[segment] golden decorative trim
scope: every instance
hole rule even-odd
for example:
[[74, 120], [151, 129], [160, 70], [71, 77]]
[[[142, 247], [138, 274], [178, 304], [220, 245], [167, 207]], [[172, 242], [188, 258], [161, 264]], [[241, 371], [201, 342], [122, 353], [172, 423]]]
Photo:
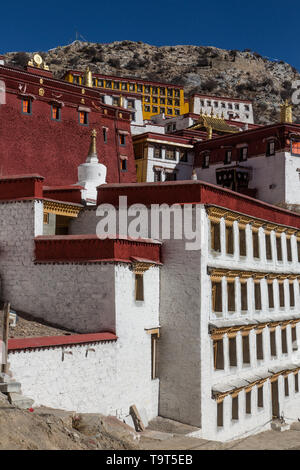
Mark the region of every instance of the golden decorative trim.
[[219, 222], [221, 218], [225, 218], [226, 224], [231, 224], [235, 221], [242, 225], [252, 224], [252, 231], [258, 231], [262, 226], [266, 233], [273, 231], [281, 233], [285, 232], [289, 235], [296, 235], [300, 240], [300, 231], [294, 228], [286, 226], [278, 225], [271, 222], [265, 221], [241, 214], [233, 211], [218, 207], [214, 206], [208, 206], [206, 209], [209, 218], [215, 222]]
[[290, 370], [285, 369], [274, 374], [270, 377], [263, 378], [250, 383], [242, 387], [236, 388], [223, 393], [213, 392], [212, 394], [212, 398], [216, 400], [217, 403], [224, 400], [225, 397], [229, 395], [233, 398], [234, 398], [243, 390], [246, 392], [251, 390], [254, 386], [260, 387], [269, 379], [271, 383], [277, 380], [280, 375], [286, 376], [291, 373], [296, 374], [300, 371], [300, 367], [297, 367], [297, 368]]
[[44, 201], [44, 213], [54, 213], [52, 214], [62, 215], [70, 217], [78, 217], [78, 215], [82, 208], [71, 204], [67, 204], [56, 201]]
[[217, 328], [212, 329], [211, 334], [210, 332], [211, 339], [216, 340], [221, 340], [225, 334], [229, 337], [233, 337], [240, 333], [244, 336], [249, 334], [252, 329], [258, 335], [267, 326], [272, 332], [277, 326], [281, 326], [285, 328], [289, 324], [294, 324], [300, 322], [300, 318], [298, 319], [292, 319], [272, 321], [265, 322], [258, 324], [253, 324], [229, 326], [225, 327]]
[[155, 265], [154, 263], [140, 262], [134, 262], [133, 265], [133, 272], [136, 274], [144, 274], [147, 270]]
[[297, 232], [297, 230], [292, 228], [288, 228], [286, 232], [287, 236], [295, 235]]
[[241, 282], [245, 282], [246, 279], [253, 278], [255, 282], [265, 278], [270, 281], [277, 279], [279, 283], [285, 280], [294, 280], [300, 278], [300, 274], [288, 273], [285, 274], [281, 273], [261, 272], [249, 271], [233, 270], [222, 268], [208, 268], [208, 274], [212, 281], [221, 281], [222, 277], [226, 277], [230, 282], [237, 277], [239, 277]]
[[145, 329], [146, 333], [152, 335], [152, 334], [156, 334], [159, 339], [160, 335], [160, 327], [156, 327], [158, 328]]

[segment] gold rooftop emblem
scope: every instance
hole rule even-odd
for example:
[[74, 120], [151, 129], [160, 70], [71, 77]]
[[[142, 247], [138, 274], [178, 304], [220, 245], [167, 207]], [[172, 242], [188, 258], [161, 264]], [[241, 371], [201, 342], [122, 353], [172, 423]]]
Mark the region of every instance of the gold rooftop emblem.
[[40, 55], [36, 53], [37, 54], [34, 54], [32, 59], [28, 62], [28, 66], [39, 68], [46, 70], [49, 70], [49, 67], [45, 62]]

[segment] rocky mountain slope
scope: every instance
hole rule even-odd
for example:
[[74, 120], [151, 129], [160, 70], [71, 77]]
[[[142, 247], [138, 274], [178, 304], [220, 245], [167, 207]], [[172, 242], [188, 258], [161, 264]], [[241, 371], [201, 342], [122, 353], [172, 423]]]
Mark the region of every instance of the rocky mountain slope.
[[[46, 52], [40, 52], [46, 62], [57, 77], [61, 77], [69, 68], [83, 70], [88, 64], [92, 71], [120, 76], [136, 77], [184, 85], [187, 96], [194, 92], [201, 92], [223, 96], [228, 96], [253, 100], [256, 122], [264, 124], [273, 122], [278, 120], [280, 103], [286, 98], [290, 99], [292, 94], [292, 82], [300, 79], [300, 74], [294, 67], [282, 61], [272, 61], [255, 52], [249, 51], [225, 50], [213, 47], [179, 45], [158, 47], [138, 42], [126, 41], [104, 44], [76, 41], [69, 45], [57, 47]], [[24, 66], [32, 55], [24, 52], [6, 53], [6, 60], [13, 65]], [[300, 106], [294, 106], [294, 122], [300, 122]]]

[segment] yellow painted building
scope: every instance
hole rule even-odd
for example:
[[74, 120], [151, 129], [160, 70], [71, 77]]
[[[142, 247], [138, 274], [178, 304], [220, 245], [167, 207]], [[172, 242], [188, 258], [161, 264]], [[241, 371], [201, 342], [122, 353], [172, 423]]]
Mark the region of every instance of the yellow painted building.
[[[153, 116], [163, 113], [168, 117], [174, 117], [188, 112], [188, 105], [184, 99], [184, 90], [182, 86], [142, 80], [97, 74], [92, 74], [92, 80], [93, 86], [107, 92], [115, 90], [130, 94], [142, 94], [143, 116], [144, 120], [149, 119]], [[84, 84], [84, 72], [71, 70], [66, 73], [64, 77], [66, 81], [80, 85]]]

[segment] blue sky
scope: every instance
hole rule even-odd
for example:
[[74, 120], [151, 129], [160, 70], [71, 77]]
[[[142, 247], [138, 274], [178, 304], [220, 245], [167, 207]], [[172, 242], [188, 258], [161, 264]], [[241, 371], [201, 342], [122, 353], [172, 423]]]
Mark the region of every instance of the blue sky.
[[298, 33], [299, 25], [300, 3], [292, 0], [278, 1], [251, 0], [250, 2], [233, 0], [222, 1], [170, 0], [155, 0], [143, 1], [139, 0], [73, 1], [65, 0], [48, 2], [15, 0], [1, 5], [0, 10], [1, 25], [0, 32], [0, 53], [11, 51], [28, 51], [47, 50], [58, 45], [65, 45], [76, 39], [76, 31], [88, 41], [104, 43], [126, 39], [144, 42], [155, 45], [173, 45], [177, 44], [212, 45], [222, 48], [243, 50], [247, 48], [258, 52], [264, 56], [287, 61], [300, 70], [299, 39]]

